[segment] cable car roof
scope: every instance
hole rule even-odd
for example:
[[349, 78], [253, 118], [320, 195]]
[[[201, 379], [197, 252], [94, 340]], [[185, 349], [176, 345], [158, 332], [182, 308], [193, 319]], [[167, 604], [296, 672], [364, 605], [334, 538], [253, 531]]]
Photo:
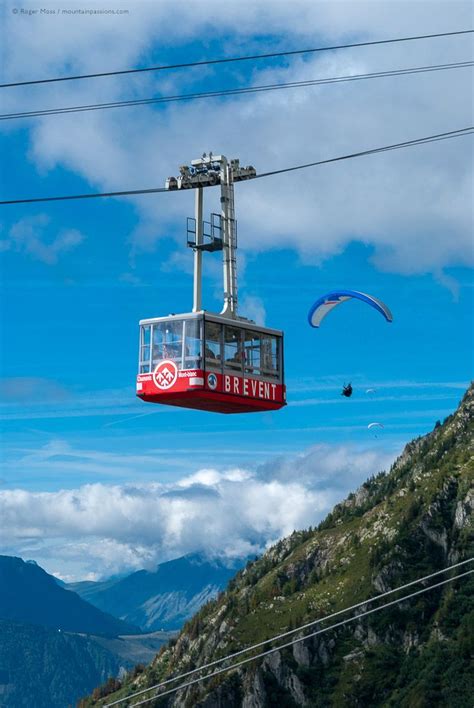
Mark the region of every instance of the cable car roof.
[[198, 312], [171, 314], [167, 316], [143, 319], [139, 321], [140, 326], [173, 320], [180, 320], [194, 318], [200, 319], [204, 318], [208, 321], [224, 324], [230, 326], [243, 328], [266, 333], [281, 337], [283, 336], [283, 332], [279, 330], [256, 324], [256, 323], [245, 318], [229, 318], [216, 313], [213, 313], [203, 310]]

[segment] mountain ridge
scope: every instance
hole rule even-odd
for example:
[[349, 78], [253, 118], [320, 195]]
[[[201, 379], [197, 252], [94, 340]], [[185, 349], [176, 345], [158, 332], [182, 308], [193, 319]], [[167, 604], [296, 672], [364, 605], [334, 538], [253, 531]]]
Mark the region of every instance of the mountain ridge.
[[[284, 631], [420, 577], [474, 554], [472, 514], [474, 506], [474, 388], [471, 384], [456, 412], [431, 432], [409, 443], [388, 472], [375, 475], [339, 504], [317, 528], [295, 532], [237, 574], [223, 594], [200, 610], [185, 626], [175, 644], [163, 649], [141, 676], [126, 681], [117, 695], [122, 697]], [[428, 593], [323, 636], [307, 640], [207, 682], [150, 702], [150, 706], [220, 708], [265, 708], [269, 706], [373, 706], [413, 708], [445, 707], [471, 708], [468, 697], [474, 693], [474, 581], [469, 578]]]
[[159, 564], [155, 571], [139, 570], [123, 578], [94, 582], [88, 581], [69, 584], [67, 588], [76, 592], [83, 598], [100, 609], [106, 610], [115, 616], [141, 627], [143, 631], [151, 632], [159, 629], [170, 630], [180, 629], [185, 621], [191, 616], [204, 604], [216, 596], [225, 586], [245, 561], [237, 560], [227, 563], [222, 560], [196, 553], [191, 554]]
[[139, 628], [98, 609], [77, 595], [58, 584], [56, 579], [41, 568], [36, 562], [24, 561], [18, 557], [0, 555], [0, 619], [27, 624], [34, 624], [70, 632], [101, 635], [135, 634], [140, 632]]

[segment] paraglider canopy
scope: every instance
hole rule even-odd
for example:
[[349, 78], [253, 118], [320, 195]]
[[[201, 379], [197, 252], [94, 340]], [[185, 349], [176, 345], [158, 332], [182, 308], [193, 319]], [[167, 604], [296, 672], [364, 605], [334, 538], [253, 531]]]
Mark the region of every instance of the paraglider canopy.
[[309, 312], [308, 317], [309, 324], [315, 328], [319, 327], [324, 318], [333, 308], [350, 299], [358, 299], [374, 308], [383, 315], [388, 322], [392, 322], [393, 318], [389, 308], [380, 300], [370, 295], [354, 290], [337, 290], [328, 293], [316, 300]]
[[368, 429], [376, 428], [384, 428], [384, 425], [378, 422], [373, 422], [367, 425]]

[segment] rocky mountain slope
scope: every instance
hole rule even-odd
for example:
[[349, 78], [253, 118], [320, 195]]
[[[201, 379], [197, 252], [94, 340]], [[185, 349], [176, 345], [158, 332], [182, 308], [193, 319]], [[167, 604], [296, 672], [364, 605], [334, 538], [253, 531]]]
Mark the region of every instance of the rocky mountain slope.
[[243, 562], [227, 565], [218, 560], [211, 560], [200, 554], [193, 554], [160, 564], [154, 572], [142, 570], [123, 578], [100, 582], [81, 582], [67, 585], [83, 598], [100, 609], [124, 620], [139, 626], [145, 631], [181, 629], [185, 621], [197, 612], [199, 608], [217, 595], [219, 591], [225, 588], [229, 580], [241, 566]]
[[0, 619], [41, 625], [65, 631], [104, 635], [134, 634], [140, 631], [137, 626], [113, 617], [91, 605], [76, 594], [65, 589], [58, 584], [55, 578], [47, 573], [34, 562], [26, 562], [19, 558], [7, 556], [0, 556]]
[[[236, 575], [226, 592], [200, 610], [184, 628], [175, 643], [162, 650], [145, 672], [125, 681], [116, 699], [291, 628], [338, 610], [463, 559], [474, 556], [473, 520], [474, 492], [473, 438], [474, 390], [472, 385], [455, 413], [427, 435], [409, 443], [390, 471], [368, 480], [333, 511], [318, 528], [292, 534]], [[296, 645], [196, 686], [148, 703], [151, 707], [264, 708], [276, 706], [432, 708], [471, 708], [474, 689], [474, 581], [471, 576]], [[94, 700], [86, 700], [81, 706], [95, 705]]]

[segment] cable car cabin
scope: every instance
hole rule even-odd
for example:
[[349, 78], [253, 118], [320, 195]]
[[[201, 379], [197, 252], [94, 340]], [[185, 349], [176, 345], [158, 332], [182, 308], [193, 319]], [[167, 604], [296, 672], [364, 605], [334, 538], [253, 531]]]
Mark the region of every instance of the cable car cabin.
[[261, 327], [247, 320], [226, 318], [220, 315], [197, 312], [189, 314], [173, 315], [140, 321], [140, 341], [139, 372], [137, 378], [137, 395], [144, 401], [224, 413], [240, 413], [276, 410], [286, 405], [286, 399], [283, 373], [283, 332]]
[[[202, 157], [180, 168], [181, 177], [167, 179], [167, 189], [195, 189], [195, 218], [188, 219], [187, 244], [194, 251], [193, 313], [142, 320], [140, 324], [139, 372], [137, 379], [137, 396], [146, 401], [223, 413], [243, 413], [281, 409], [286, 403], [283, 369], [283, 332], [260, 327], [251, 321], [237, 316], [237, 225], [234, 206], [234, 181], [256, 177], [255, 167], [241, 168], [238, 159], [229, 160], [224, 156], [204, 153]], [[202, 307], [202, 258], [204, 253], [222, 251], [224, 304], [221, 314], [207, 313]], [[211, 214], [210, 221], [203, 221], [203, 187], [220, 184], [221, 214]]]

